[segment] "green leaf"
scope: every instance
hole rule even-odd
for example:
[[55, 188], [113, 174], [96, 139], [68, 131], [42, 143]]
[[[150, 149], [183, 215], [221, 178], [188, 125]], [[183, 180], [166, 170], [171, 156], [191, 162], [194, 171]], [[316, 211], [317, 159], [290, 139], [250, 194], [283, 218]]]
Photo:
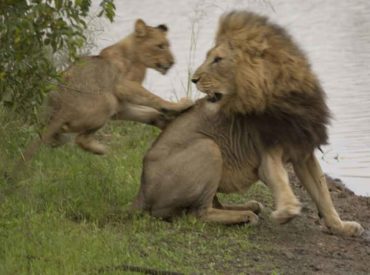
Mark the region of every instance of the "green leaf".
[[100, 4], [100, 5], [102, 8], [102, 12], [100, 12], [98, 16], [102, 16], [103, 14], [112, 22], [115, 15], [115, 10], [116, 8], [114, 4], [113, 0], [103, 0]]

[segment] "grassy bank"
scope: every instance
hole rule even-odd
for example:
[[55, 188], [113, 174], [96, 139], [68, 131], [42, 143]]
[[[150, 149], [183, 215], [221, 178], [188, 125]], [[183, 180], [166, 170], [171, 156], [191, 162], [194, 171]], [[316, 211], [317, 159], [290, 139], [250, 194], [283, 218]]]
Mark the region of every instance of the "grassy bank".
[[[259, 263], [248, 257], [253, 251], [265, 251], [271, 248], [249, 241], [257, 229], [247, 226], [226, 227], [219, 225], [207, 225], [187, 216], [170, 223], [158, 220], [145, 215], [131, 215], [128, 210], [139, 186], [143, 155], [160, 131], [151, 127], [132, 123], [114, 122], [109, 125], [100, 133], [100, 137], [110, 148], [110, 153], [102, 157], [86, 153], [71, 144], [55, 149], [42, 147], [37, 155], [29, 164], [26, 170], [20, 173], [17, 182], [10, 183], [1, 178], [0, 191], [0, 274], [57, 274], [126, 273], [126, 265], [188, 273], [196, 272], [212, 274], [253, 265], [253, 269], [276, 270], [272, 263]], [[34, 129], [21, 123], [2, 111], [0, 115], [0, 171], [11, 169], [22, 150], [30, 140], [36, 136]], [[270, 205], [270, 196], [266, 187], [256, 186], [249, 195]], [[248, 197], [236, 196], [228, 196], [228, 201], [246, 201]]]

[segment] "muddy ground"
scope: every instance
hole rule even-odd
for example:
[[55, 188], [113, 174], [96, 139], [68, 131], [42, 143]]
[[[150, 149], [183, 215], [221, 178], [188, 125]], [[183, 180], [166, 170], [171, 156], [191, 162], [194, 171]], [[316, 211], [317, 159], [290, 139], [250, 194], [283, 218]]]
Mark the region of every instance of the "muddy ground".
[[328, 178], [328, 182], [334, 203], [342, 219], [358, 221], [367, 230], [363, 236], [355, 238], [330, 235], [320, 223], [316, 209], [305, 190], [299, 185], [296, 177], [291, 173], [290, 177], [297, 195], [304, 205], [302, 215], [286, 225], [278, 226], [268, 221], [268, 215], [272, 211], [264, 211], [261, 222], [251, 240], [257, 245], [265, 247], [270, 244], [271, 251], [258, 250], [249, 256], [256, 262], [248, 267], [235, 265], [235, 270], [226, 271], [225, 274], [269, 274], [274, 273], [274, 268], [278, 268], [275, 273], [281, 274], [370, 274], [370, 236], [369, 232], [370, 226], [370, 198], [358, 196], [344, 187], [340, 180]]

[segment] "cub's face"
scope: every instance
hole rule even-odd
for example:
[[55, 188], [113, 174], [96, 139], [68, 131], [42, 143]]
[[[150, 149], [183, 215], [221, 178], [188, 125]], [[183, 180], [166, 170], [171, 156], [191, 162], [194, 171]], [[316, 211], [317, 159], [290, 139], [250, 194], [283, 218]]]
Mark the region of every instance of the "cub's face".
[[216, 46], [209, 51], [204, 62], [195, 72], [192, 77], [192, 82], [196, 84], [198, 90], [208, 95], [210, 101], [214, 102], [218, 101], [234, 92], [234, 79], [237, 65], [236, 62], [235, 55], [227, 43], [223, 43]]
[[140, 60], [146, 67], [154, 69], [165, 75], [170, 68], [171, 68], [174, 63], [174, 58], [172, 52], [171, 54], [170, 45], [167, 36], [168, 29], [166, 25], [160, 25], [156, 27], [147, 26], [144, 21], [140, 19], [138, 19], [135, 24], [135, 29], [134, 36], [135, 34], [136, 52]]

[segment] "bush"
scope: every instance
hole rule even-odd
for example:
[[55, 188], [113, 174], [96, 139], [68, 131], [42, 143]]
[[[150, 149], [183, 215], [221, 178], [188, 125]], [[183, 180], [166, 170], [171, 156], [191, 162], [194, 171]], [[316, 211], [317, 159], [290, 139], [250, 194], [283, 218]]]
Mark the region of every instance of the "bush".
[[[43, 0], [1, 0], [0, 5], [0, 91], [0, 104], [20, 114], [27, 119], [36, 120], [38, 109], [45, 95], [54, 88], [58, 79], [58, 71], [53, 61], [54, 57], [63, 52], [67, 52], [68, 60], [72, 61], [77, 57], [79, 50], [83, 47], [86, 40], [84, 33], [87, 27], [86, 22], [91, 5], [91, 0]], [[104, 0], [100, 2], [101, 10], [99, 16], [105, 15], [111, 22], [113, 20], [115, 8], [113, 0]]]

